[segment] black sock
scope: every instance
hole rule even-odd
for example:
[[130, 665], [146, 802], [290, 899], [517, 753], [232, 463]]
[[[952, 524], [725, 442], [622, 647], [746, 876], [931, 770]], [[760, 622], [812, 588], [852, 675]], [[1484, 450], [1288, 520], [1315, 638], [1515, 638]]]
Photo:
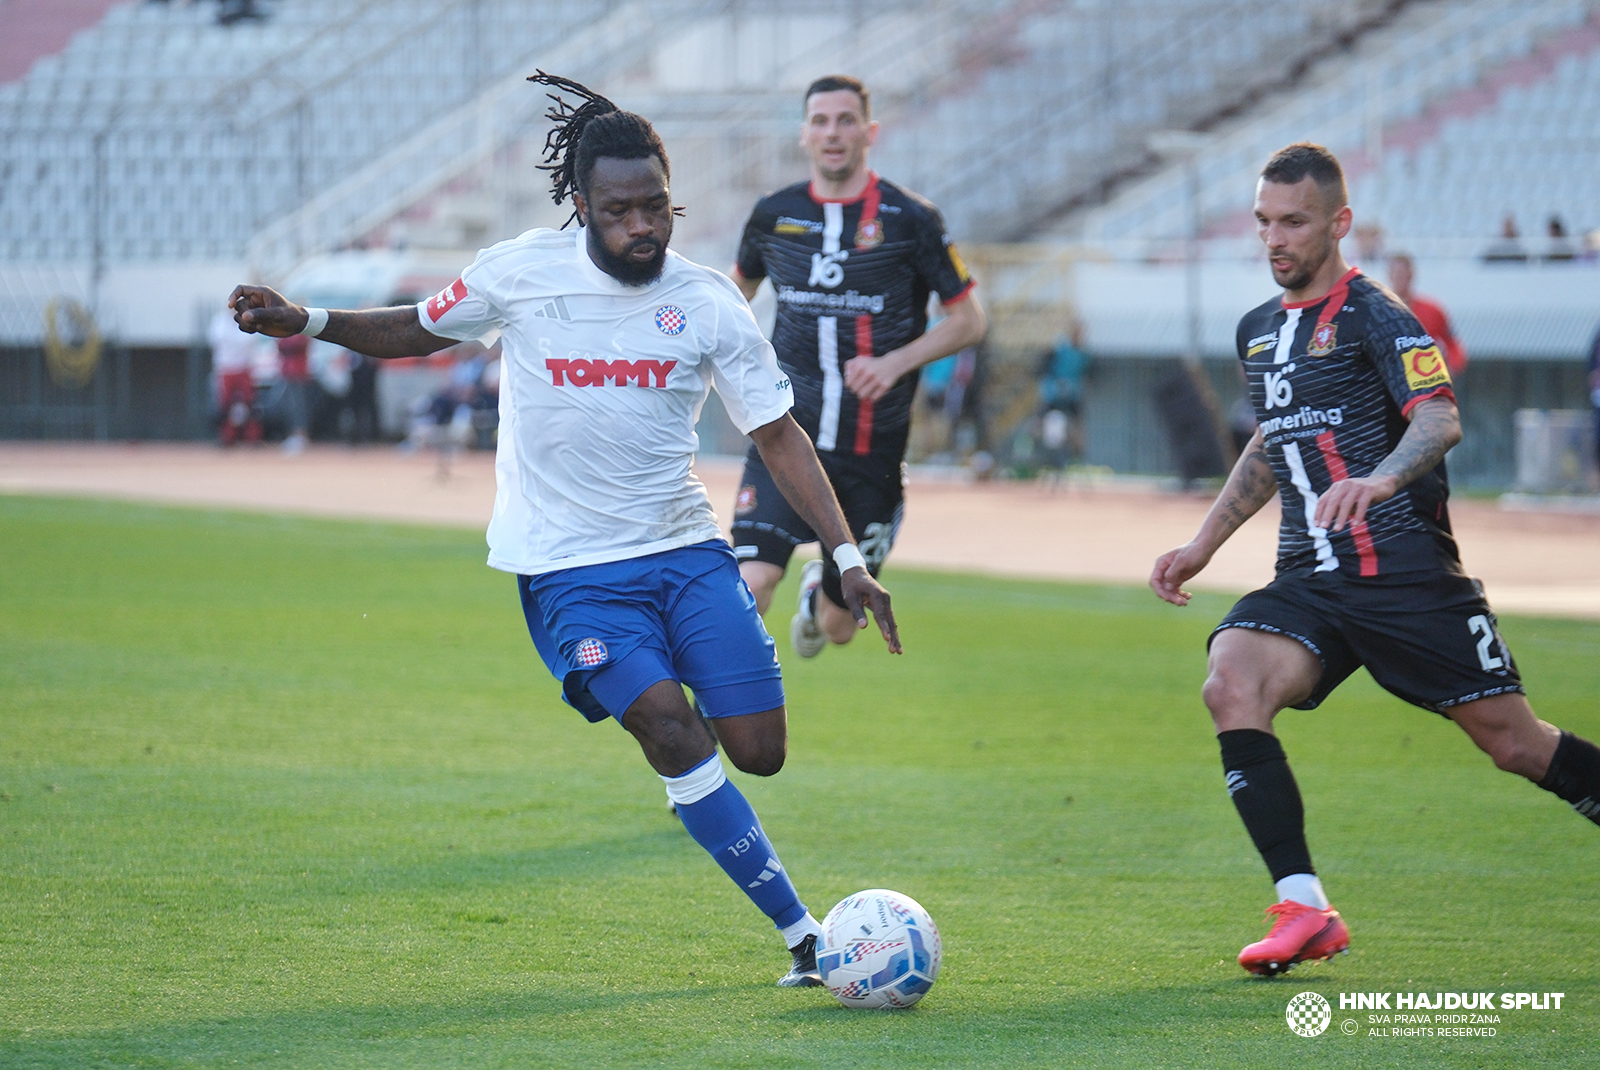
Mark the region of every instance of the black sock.
[[1549, 769], [1539, 785], [1570, 804], [1578, 813], [1600, 825], [1600, 750], [1594, 743], [1563, 730]]
[[1228, 790], [1234, 804], [1275, 882], [1296, 873], [1314, 874], [1305, 837], [1303, 808], [1299, 790], [1277, 737], [1251, 728], [1218, 733]]

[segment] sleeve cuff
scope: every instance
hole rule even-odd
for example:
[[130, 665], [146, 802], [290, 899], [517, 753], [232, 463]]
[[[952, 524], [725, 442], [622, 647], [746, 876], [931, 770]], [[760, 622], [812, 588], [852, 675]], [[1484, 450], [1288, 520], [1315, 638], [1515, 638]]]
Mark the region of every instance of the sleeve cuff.
[[1419, 404], [1425, 401], [1441, 397], [1446, 398], [1455, 404], [1456, 398], [1451, 387], [1447, 386], [1441, 386], [1427, 393], [1411, 398], [1402, 408], [1402, 415], [1409, 416], [1410, 412]]
[[957, 293], [947, 297], [941, 293], [940, 298], [940, 303], [947, 307], [954, 305], [964, 300], [969, 296], [976, 285], [976, 280], [972, 279]]
[[747, 426], [740, 426], [736, 424], [741, 434], [746, 435], [781, 418], [792, 410], [792, 403], [783, 405], [764, 414], [752, 416]]

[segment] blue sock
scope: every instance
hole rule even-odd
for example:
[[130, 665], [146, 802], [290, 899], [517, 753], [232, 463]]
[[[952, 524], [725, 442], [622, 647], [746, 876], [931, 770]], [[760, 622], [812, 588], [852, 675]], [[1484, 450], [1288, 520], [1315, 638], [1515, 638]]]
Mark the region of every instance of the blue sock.
[[688, 833], [705, 849], [765, 915], [781, 930], [791, 930], [810, 916], [762, 829], [753, 809], [735, 785], [727, 780], [719, 756], [715, 754], [677, 778], [661, 777]]

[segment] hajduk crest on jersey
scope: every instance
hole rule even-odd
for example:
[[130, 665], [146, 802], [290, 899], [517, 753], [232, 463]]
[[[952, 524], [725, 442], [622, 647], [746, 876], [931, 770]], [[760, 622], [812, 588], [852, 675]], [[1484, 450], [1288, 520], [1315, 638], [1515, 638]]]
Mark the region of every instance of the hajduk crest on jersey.
[[682, 310], [673, 305], [664, 305], [655, 312], [655, 322], [658, 328], [667, 335], [674, 336], [680, 334], [686, 326], [686, 317]]

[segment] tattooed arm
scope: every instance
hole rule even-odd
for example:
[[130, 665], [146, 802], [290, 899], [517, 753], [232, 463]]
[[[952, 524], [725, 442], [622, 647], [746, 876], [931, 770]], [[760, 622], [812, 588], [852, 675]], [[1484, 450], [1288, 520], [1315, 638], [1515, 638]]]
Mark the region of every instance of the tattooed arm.
[[1266, 456], [1259, 428], [1242, 452], [1225, 486], [1205, 518], [1197, 535], [1190, 542], [1163, 555], [1157, 560], [1149, 581], [1151, 587], [1160, 598], [1180, 607], [1188, 603], [1191, 595], [1180, 586], [1203, 569], [1220, 546], [1277, 493], [1277, 482]]
[[[420, 356], [457, 344], [454, 340], [440, 337], [422, 328], [414, 305], [353, 311], [330, 311], [327, 324], [318, 337], [351, 350], [380, 358]], [[296, 334], [306, 326], [308, 315], [306, 308], [291, 303], [270, 288], [245, 285], [236, 288], [228, 300], [242, 331], [284, 338]]]
[[1453, 401], [1441, 397], [1426, 400], [1416, 405], [1409, 414], [1410, 424], [1397, 446], [1367, 477], [1347, 479], [1334, 483], [1318, 502], [1315, 522], [1333, 533], [1363, 521], [1369, 507], [1393, 497], [1400, 489], [1434, 468], [1449, 449], [1460, 441], [1461, 433], [1458, 409]]

